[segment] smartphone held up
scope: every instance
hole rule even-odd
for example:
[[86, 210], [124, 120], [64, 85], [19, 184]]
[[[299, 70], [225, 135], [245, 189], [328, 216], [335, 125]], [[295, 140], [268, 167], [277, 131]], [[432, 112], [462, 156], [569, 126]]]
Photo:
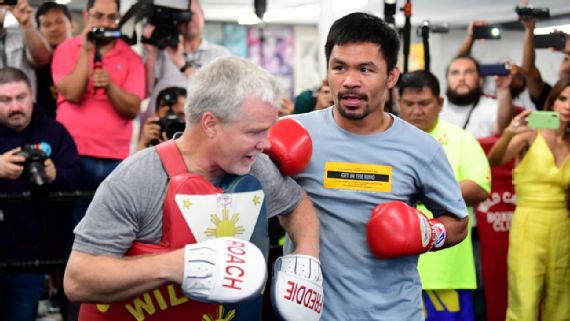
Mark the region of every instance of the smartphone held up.
[[533, 111], [528, 115], [527, 120], [529, 128], [540, 129], [538, 128], [545, 129], [558, 129], [560, 126], [560, 120], [558, 112], [548, 111]]

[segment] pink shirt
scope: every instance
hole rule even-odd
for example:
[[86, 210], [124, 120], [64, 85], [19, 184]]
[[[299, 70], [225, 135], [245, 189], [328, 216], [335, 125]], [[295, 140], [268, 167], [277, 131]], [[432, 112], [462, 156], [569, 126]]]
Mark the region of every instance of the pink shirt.
[[[90, 77], [86, 90], [80, 103], [76, 104], [66, 101], [62, 95], [58, 94], [56, 119], [64, 125], [75, 140], [80, 155], [100, 158], [117, 159], [123, 159], [128, 156], [132, 134], [132, 120], [124, 118], [115, 110], [103, 89], [94, 90], [92, 79]], [[103, 67], [108, 73], [112, 81], [123, 90], [144, 99], [145, 79], [144, 66], [141, 58], [123, 41], [117, 40], [113, 48], [102, 57]], [[55, 51], [52, 64], [53, 79], [55, 84], [72, 72], [78, 59], [82, 43], [82, 37], [76, 36], [59, 45]], [[91, 71], [93, 67], [91, 58]]]

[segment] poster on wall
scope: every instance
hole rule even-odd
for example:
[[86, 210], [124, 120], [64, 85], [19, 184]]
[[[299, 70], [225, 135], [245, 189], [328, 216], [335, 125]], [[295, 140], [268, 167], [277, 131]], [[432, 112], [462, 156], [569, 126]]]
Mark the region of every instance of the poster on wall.
[[293, 99], [293, 88], [294, 72], [293, 68], [294, 50], [294, 39], [293, 28], [289, 26], [270, 25], [262, 28], [256, 27], [250, 27], [247, 34], [248, 56], [252, 61], [263, 67], [276, 77], [282, 95]]
[[248, 56], [247, 43], [247, 27], [237, 24], [231, 24], [227, 23], [229, 24], [224, 24], [224, 41], [223, 45], [230, 50], [232, 54], [244, 58]]

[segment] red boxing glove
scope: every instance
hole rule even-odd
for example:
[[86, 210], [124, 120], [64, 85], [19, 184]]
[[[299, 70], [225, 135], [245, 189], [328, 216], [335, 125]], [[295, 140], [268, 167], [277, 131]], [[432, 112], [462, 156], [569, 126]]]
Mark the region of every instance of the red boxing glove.
[[297, 121], [291, 118], [285, 118], [278, 121], [269, 131], [269, 139], [271, 146], [269, 149], [264, 151], [272, 160], [284, 175], [293, 176], [300, 173], [307, 165], [311, 158], [312, 152], [312, 141], [306, 129]]
[[446, 238], [446, 231], [444, 225], [437, 219], [428, 219], [422, 212], [399, 201], [391, 201], [377, 206], [373, 211], [371, 218], [367, 225], [367, 239], [370, 250], [375, 255], [381, 258], [391, 258], [410, 255], [417, 255], [433, 249], [442, 247]]

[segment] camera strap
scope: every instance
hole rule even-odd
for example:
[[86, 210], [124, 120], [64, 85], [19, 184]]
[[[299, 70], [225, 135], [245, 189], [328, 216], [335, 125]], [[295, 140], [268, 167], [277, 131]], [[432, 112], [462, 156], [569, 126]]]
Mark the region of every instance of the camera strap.
[[7, 67], [8, 65], [6, 53], [6, 32], [4, 32], [0, 37], [0, 49], [2, 57], [1, 56], [2, 62], [2, 68]]
[[468, 114], [467, 115], [464, 125], [461, 128], [465, 130], [469, 123], [472, 113], [479, 101], [479, 99], [477, 99], [473, 104], [469, 110]]

